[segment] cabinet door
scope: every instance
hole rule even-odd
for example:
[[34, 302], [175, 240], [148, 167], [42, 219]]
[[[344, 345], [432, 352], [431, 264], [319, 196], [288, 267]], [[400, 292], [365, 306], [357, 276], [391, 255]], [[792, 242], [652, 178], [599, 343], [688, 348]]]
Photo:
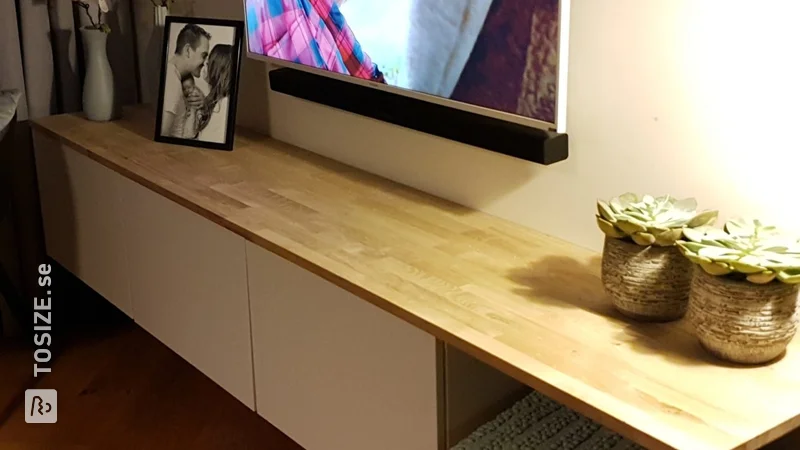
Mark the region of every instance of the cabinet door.
[[250, 408], [254, 410], [250, 325], [244, 240], [230, 231], [139, 185], [123, 190], [129, 234], [128, 257], [131, 281], [131, 296], [135, 320], [146, 330]]
[[125, 251], [126, 234], [120, 207], [120, 195], [123, 184], [131, 182], [111, 170], [50, 138], [35, 131], [34, 138], [37, 172], [47, 252], [50, 256], [89, 286], [130, 316], [131, 312]]
[[440, 448], [438, 398], [437, 342], [433, 337], [311, 273], [255, 245], [247, 243], [248, 276], [253, 323], [253, 339], [257, 408], [259, 414], [308, 450], [433, 450]]

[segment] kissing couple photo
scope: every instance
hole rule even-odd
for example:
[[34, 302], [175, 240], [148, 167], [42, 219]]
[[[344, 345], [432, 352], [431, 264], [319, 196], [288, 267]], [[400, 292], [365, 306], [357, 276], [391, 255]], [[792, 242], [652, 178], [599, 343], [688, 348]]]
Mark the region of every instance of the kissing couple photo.
[[236, 94], [240, 61], [243, 23], [239, 21], [170, 17], [166, 21], [164, 33], [165, 37], [163, 66], [161, 76], [156, 131], [156, 141], [170, 143], [228, 150], [232, 149], [236, 106]]

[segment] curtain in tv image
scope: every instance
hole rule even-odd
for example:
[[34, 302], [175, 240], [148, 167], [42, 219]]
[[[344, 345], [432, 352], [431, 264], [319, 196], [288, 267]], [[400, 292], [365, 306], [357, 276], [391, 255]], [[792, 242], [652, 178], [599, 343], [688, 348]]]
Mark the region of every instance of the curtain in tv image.
[[494, 0], [486, 16], [483, 26], [451, 96], [452, 99], [544, 121], [555, 124], [556, 110], [558, 70], [559, 0]]
[[380, 0], [344, 0], [339, 6], [360, 45], [385, 75], [389, 84], [417, 91], [554, 123], [557, 97], [559, 10], [559, 0], [394, 0], [388, 3]]

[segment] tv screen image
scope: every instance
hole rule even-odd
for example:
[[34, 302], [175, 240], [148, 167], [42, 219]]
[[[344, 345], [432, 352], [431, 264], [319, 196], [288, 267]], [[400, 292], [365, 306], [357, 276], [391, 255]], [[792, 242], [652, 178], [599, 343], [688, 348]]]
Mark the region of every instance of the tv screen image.
[[559, 82], [564, 64], [561, 42], [563, 0], [245, 0], [248, 49], [250, 54], [264, 57], [279, 64], [339, 76], [406, 95], [420, 94], [427, 100], [453, 100], [462, 108], [542, 128], [554, 129], [562, 115]]

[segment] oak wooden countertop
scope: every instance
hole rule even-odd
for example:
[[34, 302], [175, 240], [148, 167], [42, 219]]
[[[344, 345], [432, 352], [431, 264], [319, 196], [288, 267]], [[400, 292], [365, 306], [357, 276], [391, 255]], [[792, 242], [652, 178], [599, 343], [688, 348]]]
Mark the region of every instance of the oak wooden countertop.
[[[800, 339], [794, 339], [785, 358], [770, 366], [753, 368], [734, 367], [716, 361], [702, 350], [684, 322], [669, 324], [639, 324], [619, 317], [604, 294], [599, 278], [599, 254], [501, 219], [465, 208], [257, 134], [239, 132], [233, 153], [154, 143], [152, 117], [142, 108], [127, 110], [123, 120], [107, 123], [89, 122], [76, 115], [55, 116], [35, 121], [35, 130], [57, 139], [90, 158], [349, 291], [584, 414], [650, 448], [705, 449], [754, 449], [800, 426]], [[594, 220], [588, 204], [585, 220]]]

